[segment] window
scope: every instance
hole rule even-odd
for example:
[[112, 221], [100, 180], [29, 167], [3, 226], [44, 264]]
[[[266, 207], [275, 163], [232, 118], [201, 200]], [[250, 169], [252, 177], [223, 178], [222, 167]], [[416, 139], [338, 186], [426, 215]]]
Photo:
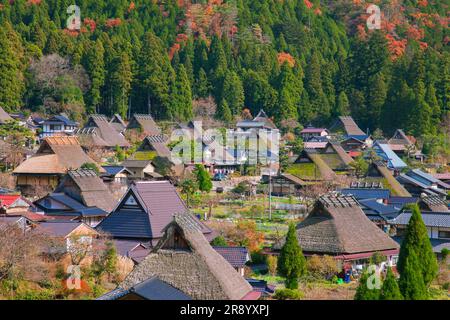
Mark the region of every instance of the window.
[[450, 239], [450, 231], [439, 231], [438, 236], [438, 238], [449, 239]]
[[50, 125], [50, 130], [57, 131], [57, 130], [61, 130], [61, 125]]

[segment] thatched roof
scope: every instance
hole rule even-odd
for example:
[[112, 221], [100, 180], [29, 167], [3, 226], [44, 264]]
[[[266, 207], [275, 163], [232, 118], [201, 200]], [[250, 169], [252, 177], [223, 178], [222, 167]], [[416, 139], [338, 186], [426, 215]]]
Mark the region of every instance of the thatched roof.
[[253, 291], [251, 285], [218, 253], [212, 248], [198, 227], [194, 217], [189, 214], [174, 215], [173, 221], [165, 228], [163, 237], [152, 251], [126, 278], [121, 287], [127, 289], [147, 279], [155, 276], [196, 300], [241, 300]]
[[161, 134], [161, 130], [153, 119], [151, 115], [147, 114], [134, 114], [130, 120], [127, 129], [139, 129], [146, 133], [148, 135], [159, 135]]
[[82, 149], [76, 136], [55, 136], [53, 137], [48, 137], [43, 140], [40, 147], [35, 155], [25, 161], [14, 170], [14, 174], [64, 174], [71, 169], [77, 169], [86, 163], [96, 163]]
[[402, 197], [411, 197], [411, 194], [404, 188], [402, 184], [400, 184], [389, 169], [381, 162], [378, 162], [374, 164], [379, 173], [384, 177], [389, 185], [391, 190], [394, 195]]
[[333, 131], [333, 132], [342, 128], [348, 136], [362, 137], [367, 135], [366, 134], [366, 133], [361, 130], [352, 117], [348, 116], [339, 116], [338, 119], [335, 124], [330, 127], [330, 130]]
[[111, 193], [100, 177], [92, 170], [79, 169], [69, 171], [67, 175], [54, 191], [56, 193], [66, 193], [78, 200], [88, 207], [96, 207], [108, 212], [112, 210], [116, 204], [116, 201]]
[[121, 132], [125, 131], [125, 130], [127, 126], [125, 122], [119, 114], [114, 114], [110, 121], [111, 125], [117, 130], [115, 131]]
[[13, 121], [13, 119], [1, 106], [0, 109], [0, 124], [3, 124], [9, 121]]
[[304, 150], [310, 160], [314, 162], [315, 166], [316, 165], [320, 172], [320, 174], [323, 180], [332, 180], [336, 179], [336, 175], [334, 172], [321, 157], [319, 153], [314, 149], [306, 149]]
[[317, 202], [313, 210], [304, 221], [297, 226], [297, 232], [299, 243], [304, 251], [310, 253], [333, 254], [345, 254], [364, 253], [389, 250], [394, 249], [398, 249], [398, 244], [372, 222], [368, 219], [358, 204], [355, 198], [351, 196], [328, 194], [320, 198]]
[[[115, 129], [113, 125], [109, 122], [107, 117], [103, 115], [91, 115], [88, 121], [83, 129], [77, 131], [75, 134], [85, 136], [83, 142], [86, 142], [86, 145], [91, 145], [101, 147], [107, 147], [111, 148], [116, 146], [123, 147], [130, 147], [129, 143], [122, 134]], [[92, 136], [90, 140], [87, 137]]]

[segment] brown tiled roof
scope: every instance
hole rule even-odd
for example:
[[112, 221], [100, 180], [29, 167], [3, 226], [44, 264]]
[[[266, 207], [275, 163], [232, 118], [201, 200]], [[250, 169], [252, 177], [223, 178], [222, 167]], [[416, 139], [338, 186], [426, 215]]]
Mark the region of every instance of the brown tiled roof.
[[297, 226], [297, 233], [300, 245], [305, 252], [313, 253], [334, 254], [344, 254], [363, 253], [381, 251], [393, 249], [398, 249], [398, 244], [366, 217], [355, 199], [351, 196], [346, 196], [335, 194], [330, 194], [322, 196], [306, 219]]
[[82, 149], [77, 138], [73, 136], [67, 136], [65, 137], [48, 137], [43, 140], [40, 147], [35, 155], [25, 161], [14, 170], [14, 174], [24, 174], [28, 173], [41, 174], [65, 174], [70, 169], [77, 169], [86, 163], [95, 163]]
[[217, 252], [213, 249], [200, 230], [194, 217], [189, 214], [177, 214], [164, 230], [164, 235], [152, 251], [127, 277], [120, 287], [127, 289], [151, 277], [156, 276], [196, 300], [239, 300], [244, 298], [253, 290], [250, 284]]

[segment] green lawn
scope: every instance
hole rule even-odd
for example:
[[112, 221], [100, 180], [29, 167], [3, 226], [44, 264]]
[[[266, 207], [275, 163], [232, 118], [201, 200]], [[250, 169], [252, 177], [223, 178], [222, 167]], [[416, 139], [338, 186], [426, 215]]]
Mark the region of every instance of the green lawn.
[[157, 155], [158, 154], [154, 151], [139, 151], [135, 153], [133, 157], [135, 161], [136, 160], [153, 160]]

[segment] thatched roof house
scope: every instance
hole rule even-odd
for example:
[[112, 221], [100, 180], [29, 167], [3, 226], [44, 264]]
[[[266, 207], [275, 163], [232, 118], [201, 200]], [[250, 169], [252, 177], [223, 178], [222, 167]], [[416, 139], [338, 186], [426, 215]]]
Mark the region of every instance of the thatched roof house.
[[356, 123], [352, 117], [348, 116], [339, 116], [335, 123], [330, 127], [330, 131], [333, 133], [337, 133], [342, 134], [346, 137], [353, 137], [359, 139], [359, 140], [364, 141], [368, 138], [368, 135], [363, 131], [360, 128]]
[[108, 188], [103, 182], [93, 170], [79, 169], [69, 171], [67, 175], [63, 179], [54, 192], [59, 193], [64, 193], [81, 202], [88, 207], [97, 207], [109, 213], [116, 205], [116, 201]]
[[83, 146], [90, 147], [110, 148], [114, 148], [117, 146], [126, 148], [131, 147], [129, 143], [125, 138], [122, 133], [118, 132], [115, 128], [109, 121], [107, 117], [103, 115], [91, 115], [88, 120], [84, 127], [76, 132], [76, 135], [79, 135], [82, 142]]
[[126, 129], [127, 125], [120, 115], [118, 114], [114, 114], [110, 121], [110, 123], [118, 132], [123, 133]]
[[399, 247], [397, 243], [368, 219], [354, 197], [334, 194], [328, 194], [320, 198], [317, 202], [314, 208], [307, 218], [297, 226], [297, 234], [300, 246], [306, 254], [326, 254], [334, 256], [340, 256], [345, 260], [362, 259], [371, 257], [375, 252], [379, 252], [388, 256], [398, 254]]
[[129, 121], [127, 128], [127, 130], [130, 130], [135, 129], [147, 134], [148, 135], [159, 135], [161, 134], [161, 130], [153, 119], [151, 115], [147, 114], [134, 114], [130, 120]]
[[196, 219], [188, 213], [174, 215], [172, 222], [164, 230], [164, 235], [152, 251], [127, 277], [121, 285], [122, 288], [127, 289], [152, 277], [156, 277], [176, 288], [195, 300], [230, 300], [255, 299], [259, 298], [259, 294], [255, 294], [250, 284], [215, 250], [211, 246], [204, 236]]
[[13, 119], [1, 106], [0, 109], [0, 124], [4, 124], [9, 121], [13, 121]]
[[[68, 170], [80, 168], [84, 163], [96, 163], [83, 150], [80, 145], [78, 138], [73, 136], [56, 136], [45, 138], [42, 142], [40, 147], [34, 156], [31, 157], [18, 166], [12, 173], [17, 177], [17, 186], [24, 189], [28, 186], [42, 186], [55, 187], [59, 182], [60, 178], [66, 174]], [[101, 167], [99, 171], [104, 171]]]

